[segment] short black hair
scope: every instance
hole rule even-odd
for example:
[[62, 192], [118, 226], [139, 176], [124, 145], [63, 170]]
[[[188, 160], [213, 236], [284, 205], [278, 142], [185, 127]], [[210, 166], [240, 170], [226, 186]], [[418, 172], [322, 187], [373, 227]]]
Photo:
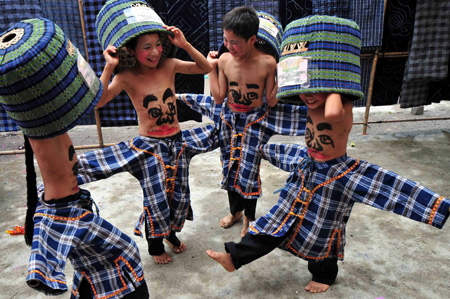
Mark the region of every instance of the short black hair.
[[223, 30], [228, 30], [233, 31], [234, 34], [247, 40], [254, 35], [257, 36], [259, 28], [259, 18], [254, 8], [245, 6], [240, 6], [242, 7], [237, 7], [228, 12], [224, 17], [222, 22], [222, 26]]

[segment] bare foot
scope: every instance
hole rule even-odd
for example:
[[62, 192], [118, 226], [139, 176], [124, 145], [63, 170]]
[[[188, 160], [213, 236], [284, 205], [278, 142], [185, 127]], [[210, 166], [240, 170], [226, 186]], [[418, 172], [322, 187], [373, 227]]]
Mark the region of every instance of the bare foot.
[[186, 250], [186, 245], [182, 242], [180, 242], [180, 246], [174, 246], [169, 240], [165, 239], [164, 240], [171, 248], [173, 252], [178, 254], [179, 253], [180, 253]]
[[164, 252], [164, 253], [158, 256], [152, 256], [154, 260], [157, 264], [167, 264], [172, 261], [172, 259], [170, 255], [166, 252]]
[[235, 271], [235, 268], [230, 255], [229, 253], [223, 253], [217, 252], [210, 250], [208, 250], [206, 251], [207, 255], [220, 264], [228, 271], [231, 272]]
[[244, 235], [248, 232], [249, 224], [250, 221], [249, 221], [248, 217], [244, 216], [243, 223], [243, 227], [241, 231], [241, 238], [245, 236]]
[[316, 282], [315, 281], [311, 281], [304, 289], [312, 293], [319, 293], [327, 291], [329, 289], [330, 285], [325, 284]]
[[234, 215], [231, 214], [231, 213], [225, 217], [223, 217], [220, 221], [220, 226], [224, 228], [228, 228], [235, 224], [238, 220], [239, 221], [242, 216], [242, 212], [238, 212]]

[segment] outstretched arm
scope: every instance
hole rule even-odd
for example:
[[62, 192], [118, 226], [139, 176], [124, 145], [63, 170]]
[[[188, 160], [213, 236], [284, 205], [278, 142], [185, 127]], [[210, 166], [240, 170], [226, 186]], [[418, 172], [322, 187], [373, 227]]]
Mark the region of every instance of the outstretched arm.
[[169, 34], [168, 37], [172, 44], [183, 49], [190, 55], [194, 62], [184, 61], [180, 60], [177, 64], [175, 68], [175, 72], [179, 73], [188, 74], [205, 74], [210, 72], [212, 68], [208, 60], [196, 49], [187, 41], [182, 31], [178, 28], [174, 26], [168, 26], [164, 25], [164, 28], [170, 31], [174, 34], [173, 39]]
[[122, 83], [121, 85], [119, 79], [118, 81], [118, 76], [115, 76], [112, 82], [110, 83], [111, 78], [114, 70], [116, 66], [117, 66], [119, 62], [119, 58], [117, 56], [117, 50], [115, 46], [109, 45], [103, 53], [106, 61], [106, 64], [101, 75], [100, 79], [103, 85], [103, 90], [102, 95], [96, 107], [102, 107], [110, 101], [120, 93], [123, 89]]

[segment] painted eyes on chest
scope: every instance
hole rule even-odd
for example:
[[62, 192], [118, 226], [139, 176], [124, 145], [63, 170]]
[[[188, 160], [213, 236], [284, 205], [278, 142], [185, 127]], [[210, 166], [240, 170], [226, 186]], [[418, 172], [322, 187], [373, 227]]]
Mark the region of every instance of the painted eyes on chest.
[[258, 84], [246, 84], [247, 89], [254, 89], [257, 91], [247, 91], [246, 93], [242, 94], [242, 93], [237, 82], [231, 81], [229, 84], [229, 92], [230, 96], [233, 100], [235, 103], [244, 105], [249, 106], [251, 105], [253, 101], [257, 100], [259, 96], [257, 92], [260, 88]]
[[[176, 107], [174, 101], [169, 101], [169, 99], [173, 99], [174, 95], [171, 89], [167, 88], [163, 95], [162, 102], [158, 102], [158, 98], [155, 95], [151, 94], [144, 97], [143, 104], [144, 108], [148, 109], [148, 115], [156, 120], [156, 125], [162, 125], [166, 123], [171, 124], [175, 123]], [[157, 102], [157, 107], [153, 107], [149, 108], [149, 104], [153, 102]]]

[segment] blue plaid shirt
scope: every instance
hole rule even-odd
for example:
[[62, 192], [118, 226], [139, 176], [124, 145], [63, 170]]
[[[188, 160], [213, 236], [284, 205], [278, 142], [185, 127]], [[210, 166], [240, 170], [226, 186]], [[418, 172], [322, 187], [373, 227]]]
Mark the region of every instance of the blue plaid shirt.
[[260, 167], [261, 157], [256, 153], [259, 145], [267, 143], [271, 137], [277, 134], [295, 136], [304, 135], [307, 109], [306, 107], [278, 103], [275, 107], [269, 109], [266, 105], [257, 108], [247, 113], [233, 113], [226, 104], [217, 105], [211, 96], [190, 94], [181, 94], [178, 98], [185, 102], [193, 109], [201, 113], [213, 121], [219, 133], [219, 142], [221, 157], [223, 177], [222, 184], [223, 189], [235, 191], [245, 198], [256, 199], [262, 195], [260, 175]]
[[143, 210], [135, 226], [134, 234], [142, 237], [142, 226], [146, 220], [151, 235], [147, 238], [156, 238], [168, 236], [172, 230], [178, 232], [182, 230], [186, 219], [191, 220], [193, 216], [189, 213], [190, 209], [190, 191], [188, 182], [189, 166], [190, 160], [196, 155], [213, 150], [218, 141], [216, 135], [215, 128], [211, 125], [182, 131], [182, 138], [174, 140], [170, 138], [161, 139], [142, 136], [137, 137], [126, 143], [122, 142], [116, 145], [78, 155], [79, 163], [78, 184], [82, 184], [107, 178], [117, 173], [128, 172], [138, 180], [143, 190]]
[[137, 245], [130, 237], [108, 222], [91, 211], [94, 203], [87, 190], [81, 190], [73, 200], [67, 201], [63, 199], [49, 203], [42, 200], [43, 194], [43, 186], [39, 190], [39, 202], [34, 217], [34, 228], [32, 248], [29, 261], [27, 283], [34, 288], [48, 295], [58, 295], [68, 290], [64, 273], [67, 257], [71, 262], [75, 272], [71, 294], [71, 298], [79, 298], [78, 289], [83, 278], [87, 280], [95, 294], [95, 298], [120, 298], [132, 292], [144, 282], [144, 274], [139, 252]]
[[[287, 235], [285, 240], [280, 247], [302, 258], [309, 260], [319, 260], [335, 253], [340, 260], [344, 259], [345, 233], [345, 228], [353, 206], [355, 202], [363, 203], [379, 209], [389, 211], [436, 227], [442, 228], [449, 215], [450, 200], [441, 196], [417, 183], [402, 177], [395, 173], [368, 162], [344, 156], [325, 162], [315, 162], [307, 154], [307, 148], [297, 145], [268, 144], [260, 146], [260, 154], [272, 164], [290, 173], [276, 205], [265, 215], [250, 224], [250, 234], [266, 234], [278, 237]], [[335, 248], [336, 252], [330, 252], [331, 248]], [[288, 236], [289, 229], [294, 225]]]

